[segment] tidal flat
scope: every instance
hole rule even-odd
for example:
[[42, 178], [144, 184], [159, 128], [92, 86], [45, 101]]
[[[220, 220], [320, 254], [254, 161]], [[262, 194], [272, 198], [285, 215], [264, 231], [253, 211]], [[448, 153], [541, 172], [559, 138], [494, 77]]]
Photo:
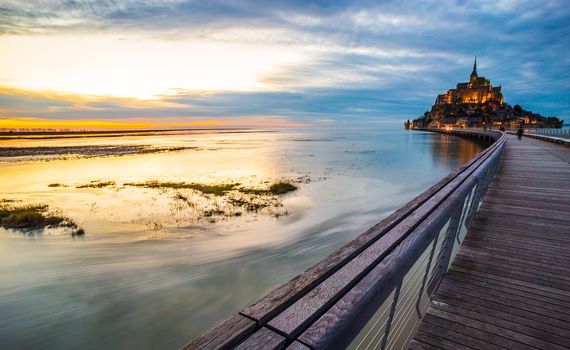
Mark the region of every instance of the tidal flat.
[[[471, 142], [444, 135], [400, 130], [400, 124], [367, 130], [286, 129], [275, 132], [248, 130], [204, 130], [59, 137], [51, 135], [45, 137], [7, 138], [0, 140], [0, 204], [16, 208], [37, 205], [38, 212], [49, 224], [32, 235], [10, 227], [0, 228], [0, 338], [6, 348], [41, 348], [92, 347], [113, 349], [130, 348], [150, 349], [179, 347], [229, 315], [234, 313], [317, 262], [395, 210], [474, 156], [481, 148]], [[65, 150], [110, 145], [117, 147], [143, 146], [148, 149], [172, 149], [165, 152], [136, 152], [122, 155], [94, 154], [87, 155], [57, 154], [56, 148]], [[18, 157], [6, 156], [6, 148], [51, 148], [46, 152]], [[49, 217], [65, 218], [84, 231], [81, 239]]]
[[122, 145], [118, 146], [114, 145], [78, 145], [76, 146], [57, 146], [45, 147], [41, 146], [33, 147], [2, 147], [0, 150], [0, 158], [13, 161], [27, 161], [31, 160], [36, 161], [42, 160], [44, 161], [75, 158], [102, 157], [147, 154], [193, 150], [197, 150], [197, 147], [163, 147], [144, 145]]

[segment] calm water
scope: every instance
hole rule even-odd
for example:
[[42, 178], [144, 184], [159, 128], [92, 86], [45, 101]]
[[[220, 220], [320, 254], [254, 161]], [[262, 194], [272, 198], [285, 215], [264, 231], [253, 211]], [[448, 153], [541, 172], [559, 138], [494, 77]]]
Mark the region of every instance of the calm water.
[[[468, 141], [437, 134], [403, 131], [399, 126], [392, 129], [338, 131], [304, 130], [269, 132], [186, 132], [140, 136], [0, 141], [0, 147], [13, 146], [150, 145], [198, 147], [190, 150], [167, 153], [51, 160], [0, 158], [0, 198], [45, 203], [79, 223], [87, 231], [84, 239], [72, 239], [69, 234], [56, 230], [30, 235], [0, 229], [0, 348], [106, 348], [173, 349], [184, 344], [229, 315], [236, 312], [323, 258], [470, 159], [481, 149]], [[124, 187], [77, 189], [76, 185], [97, 181], [114, 181], [118, 183], [153, 180], [213, 183], [238, 181], [252, 186], [281, 179], [298, 181], [299, 189], [281, 197], [282, 207], [236, 217], [200, 218], [195, 207], [213, 204], [189, 190], [183, 193], [197, 205], [190, 207], [176, 200], [177, 191]], [[71, 187], [48, 188], [51, 183], [67, 184]]]

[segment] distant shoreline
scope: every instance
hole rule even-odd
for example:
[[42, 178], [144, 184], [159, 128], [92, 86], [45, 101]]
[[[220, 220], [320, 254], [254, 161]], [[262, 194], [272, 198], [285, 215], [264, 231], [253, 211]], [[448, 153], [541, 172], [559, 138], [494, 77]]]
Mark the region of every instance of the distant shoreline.
[[195, 131], [208, 131], [245, 133], [254, 132], [274, 132], [274, 130], [247, 128], [209, 128], [205, 129], [201, 128], [193, 128], [191, 129], [159, 129], [137, 130], [116, 130], [94, 131], [27, 131], [0, 132], [0, 140], [34, 139], [46, 139], [69, 138], [98, 137], [115, 137], [145, 135], [182, 132]]

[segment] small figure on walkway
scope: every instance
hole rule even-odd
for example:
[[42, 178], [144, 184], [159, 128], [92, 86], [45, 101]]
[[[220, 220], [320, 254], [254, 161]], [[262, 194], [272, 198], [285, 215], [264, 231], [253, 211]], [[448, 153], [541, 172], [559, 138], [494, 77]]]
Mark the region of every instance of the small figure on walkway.
[[518, 128], [517, 135], [519, 140], [521, 140], [524, 133], [524, 131], [522, 125]]

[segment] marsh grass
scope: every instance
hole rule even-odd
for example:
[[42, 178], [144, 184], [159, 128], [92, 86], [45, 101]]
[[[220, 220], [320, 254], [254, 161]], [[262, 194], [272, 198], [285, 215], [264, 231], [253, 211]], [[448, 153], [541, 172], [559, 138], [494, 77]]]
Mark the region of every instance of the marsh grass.
[[226, 212], [224, 210], [218, 209], [210, 209], [212, 210], [208, 210], [204, 211], [204, 216], [207, 217], [218, 216], [222, 216], [226, 215]]
[[7, 229], [13, 229], [25, 232], [31, 231], [32, 230], [43, 229], [50, 227], [65, 227], [73, 229], [72, 237], [83, 236], [85, 233], [83, 229], [78, 227], [76, 223], [69, 219], [58, 215], [53, 215], [48, 212], [48, 206], [44, 204], [37, 205], [13, 206], [4, 205], [0, 207], [0, 227]]
[[[94, 180], [88, 183], [75, 185], [76, 189], [114, 187], [118, 189], [126, 187], [135, 187], [161, 190], [165, 192], [173, 189], [173, 199], [180, 204], [185, 203], [184, 207], [179, 205], [176, 210], [186, 210], [191, 209], [195, 214], [189, 214], [199, 220], [203, 219], [212, 223], [224, 218], [238, 217], [248, 213], [254, 213], [267, 214], [276, 217], [287, 215], [287, 211], [279, 209], [282, 205], [279, 196], [297, 190], [297, 186], [289, 182], [284, 181], [274, 182], [266, 181], [257, 188], [253, 187], [247, 187], [238, 182], [233, 182], [213, 184], [206, 184], [194, 182], [182, 182], [153, 180], [142, 182], [127, 182], [118, 187], [115, 181]], [[23, 208], [8, 219], [6, 215], [0, 218], [4, 227], [28, 229], [62, 226], [73, 228], [72, 237], [83, 237], [85, 232], [67, 218], [51, 215], [46, 216], [47, 206]], [[47, 187], [69, 187], [70, 185], [59, 183], [52, 183]], [[156, 231], [162, 228], [154, 224], [151, 228]]]
[[62, 187], [66, 187], [68, 186], [63, 184], [57, 183], [52, 183], [47, 186], [53, 188]]
[[[129, 186], [165, 190], [174, 189], [173, 199], [180, 203], [186, 203], [194, 210], [197, 219], [204, 219], [208, 222], [213, 223], [220, 219], [242, 216], [247, 213], [264, 213], [276, 217], [288, 215], [288, 212], [280, 209], [283, 205], [280, 200], [279, 196], [297, 190], [297, 186], [285, 181], [275, 182], [265, 182], [262, 188], [246, 187], [237, 182], [232, 183], [214, 184], [209, 185], [205, 184], [184, 182], [166, 182], [155, 180], [144, 182], [138, 182], [124, 183], [124, 186]], [[202, 196], [207, 202], [197, 206], [191, 199], [192, 193], [183, 190], [190, 190]], [[176, 210], [184, 210], [184, 207], [176, 207]]]
[[250, 188], [242, 187], [240, 183], [214, 184], [186, 183], [188, 182], [163, 182], [155, 180], [144, 182], [134, 182], [124, 183], [124, 186], [129, 186], [149, 188], [172, 189], [191, 189], [206, 194], [210, 194], [218, 196], [222, 196], [232, 191], [236, 191], [244, 194], [261, 195], [280, 195], [297, 190], [296, 186], [288, 182], [280, 182], [272, 184], [268, 189], [256, 188]]
[[236, 207], [242, 208], [249, 212], [258, 212], [263, 209], [274, 205], [276, 204], [269, 201], [260, 200], [260, 198], [246, 197], [241, 197], [239, 198], [229, 198], [228, 201], [231, 204]]
[[106, 187], [115, 186], [117, 182], [113, 181], [92, 181], [92, 182], [88, 184], [78, 185], [75, 187], [79, 189], [84, 188], [102, 188]]
[[71, 235], [72, 235], [73, 238], [83, 238], [85, 236], [85, 232], [83, 228], [79, 228], [79, 229], [73, 231]]
[[240, 192], [245, 194], [262, 195], [280, 195], [297, 190], [297, 186], [287, 182], [279, 182], [271, 185], [268, 189], [252, 188], [243, 188], [243, 187], [236, 189]]
[[234, 190], [240, 183], [218, 184], [211, 185], [195, 183], [179, 182], [163, 182], [155, 180], [151, 181], [143, 182], [134, 182], [124, 183], [124, 186], [129, 186], [149, 188], [168, 189], [190, 189], [206, 194], [210, 194], [218, 196], [223, 196], [228, 192]]
[[269, 191], [272, 194], [276, 195], [280, 195], [297, 190], [296, 186], [290, 183], [284, 182], [279, 182], [270, 186]]
[[184, 201], [188, 201], [188, 197], [183, 195], [184, 194], [178, 193], [175, 195], [175, 199], [181, 200]]

